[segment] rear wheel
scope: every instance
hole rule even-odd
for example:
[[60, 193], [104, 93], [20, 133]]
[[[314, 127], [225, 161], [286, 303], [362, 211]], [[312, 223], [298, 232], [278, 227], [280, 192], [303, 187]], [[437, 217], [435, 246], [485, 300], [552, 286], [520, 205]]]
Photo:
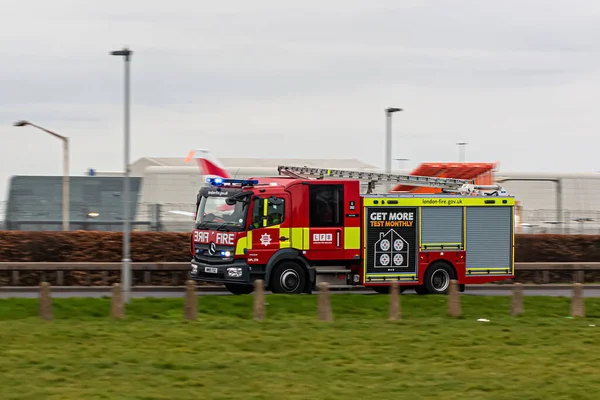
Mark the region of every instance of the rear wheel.
[[443, 262], [436, 262], [428, 267], [425, 276], [424, 287], [429, 294], [447, 294], [451, 280], [456, 279], [456, 275], [452, 267]]
[[252, 285], [241, 284], [231, 283], [225, 283], [225, 286], [231, 293], [236, 295], [249, 294], [253, 292], [254, 288]]
[[297, 294], [301, 294], [305, 288], [307, 279], [306, 274], [302, 267], [291, 261], [284, 261], [277, 265], [273, 270], [270, 279], [270, 285], [272, 293]]

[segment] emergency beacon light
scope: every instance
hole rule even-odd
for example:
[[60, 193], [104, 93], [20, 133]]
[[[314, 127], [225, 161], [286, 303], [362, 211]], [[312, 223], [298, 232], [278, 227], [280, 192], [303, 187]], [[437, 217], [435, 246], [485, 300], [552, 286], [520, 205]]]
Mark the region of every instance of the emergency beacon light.
[[216, 178], [208, 178], [207, 177], [206, 182], [214, 186], [223, 186], [229, 184], [229, 186], [234, 186], [232, 185], [237, 184], [240, 186], [251, 186], [257, 184], [258, 184], [258, 180], [248, 180], [238, 179]]

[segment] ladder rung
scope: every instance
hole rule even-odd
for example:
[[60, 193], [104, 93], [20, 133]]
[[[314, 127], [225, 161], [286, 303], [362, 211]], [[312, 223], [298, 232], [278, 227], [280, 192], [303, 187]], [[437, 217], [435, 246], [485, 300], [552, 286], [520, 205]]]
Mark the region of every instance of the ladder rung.
[[473, 181], [469, 180], [450, 178], [442, 178], [422, 176], [365, 172], [319, 168], [288, 166], [278, 166], [279, 173], [283, 172], [287, 172], [295, 174], [302, 174], [312, 176], [342, 178], [364, 180], [375, 182], [390, 182], [415, 186], [434, 187], [450, 189], [458, 189], [465, 185], [473, 184]]

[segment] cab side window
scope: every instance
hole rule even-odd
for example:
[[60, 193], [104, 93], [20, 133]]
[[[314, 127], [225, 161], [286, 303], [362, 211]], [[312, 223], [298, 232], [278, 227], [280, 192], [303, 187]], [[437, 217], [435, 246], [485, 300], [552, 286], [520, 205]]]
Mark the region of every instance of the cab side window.
[[254, 199], [251, 226], [250, 224], [251, 229], [261, 228], [279, 225], [283, 222], [285, 213], [285, 202], [283, 198], [275, 198], [277, 204], [272, 204], [274, 203], [265, 198]]
[[343, 208], [344, 190], [344, 185], [338, 184], [315, 184], [309, 186], [309, 221], [310, 227], [342, 227], [344, 223], [344, 212]]

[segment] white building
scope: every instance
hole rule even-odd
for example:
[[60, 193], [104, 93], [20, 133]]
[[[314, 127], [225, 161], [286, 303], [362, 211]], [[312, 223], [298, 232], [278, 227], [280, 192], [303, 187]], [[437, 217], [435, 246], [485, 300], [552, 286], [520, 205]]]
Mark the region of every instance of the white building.
[[512, 179], [501, 183], [509, 193], [513, 194], [521, 204], [523, 208], [523, 222], [534, 225], [528, 230], [534, 232], [556, 232], [575, 233], [589, 233], [600, 234], [600, 173], [575, 174], [569, 173], [558, 173], [506, 172], [500, 171], [495, 174], [497, 180]]

